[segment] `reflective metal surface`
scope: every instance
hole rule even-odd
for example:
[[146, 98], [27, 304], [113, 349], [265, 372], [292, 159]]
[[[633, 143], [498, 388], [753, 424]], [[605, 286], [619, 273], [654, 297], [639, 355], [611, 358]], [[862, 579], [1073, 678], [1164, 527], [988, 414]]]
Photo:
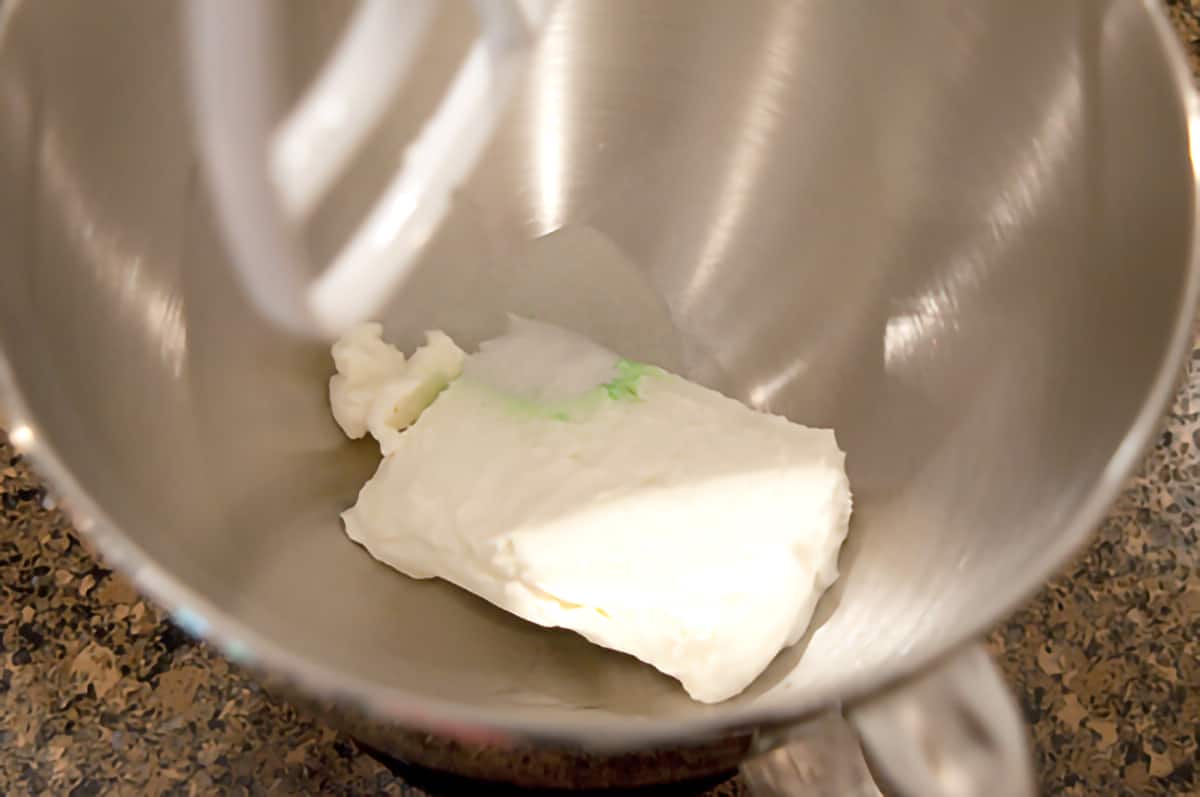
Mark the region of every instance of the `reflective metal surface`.
[[[1039, 584], [1086, 535], [1139, 455], [1169, 394], [1195, 302], [1195, 185], [1189, 150], [1194, 108], [1183, 63], [1147, 4], [1125, 0], [1042, 3], [710, 2], [564, 2], [519, 99], [413, 280], [385, 317], [390, 334], [409, 346], [431, 325], [471, 342], [495, 330], [505, 310], [529, 312], [576, 327], [633, 356], [649, 357], [752, 404], [839, 431], [857, 505], [838, 584], [819, 609], [815, 630], [738, 698], [716, 707], [693, 704], [675, 684], [629, 659], [518, 621], [449, 586], [400, 578], [344, 538], [337, 516], [375, 465], [369, 447], [345, 443], [326, 408], [327, 351], [274, 334], [251, 313], [234, 280], [198, 175], [183, 89], [175, 4], [114, 0], [100, 5], [42, 0], [6, 5], [0, 65], [0, 391], [10, 434], [62, 492], [80, 527], [188, 627], [308, 691], [425, 727], [470, 724], [596, 744], [637, 745], [796, 716], [918, 668], [983, 628]], [[335, 196], [362, 202], [383, 169], [362, 163]], [[310, 244], [319, 256], [344, 236], [335, 201]], [[297, 75], [322, 45], [296, 9]], [[385, 161], [401, 151], [381, 139], [367, 148]]]

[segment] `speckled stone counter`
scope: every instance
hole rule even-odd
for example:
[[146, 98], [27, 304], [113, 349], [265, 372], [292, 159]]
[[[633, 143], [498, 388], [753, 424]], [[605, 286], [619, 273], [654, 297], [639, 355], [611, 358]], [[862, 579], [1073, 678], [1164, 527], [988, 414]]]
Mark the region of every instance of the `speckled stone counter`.
[[[160, 612], [91, 555], [13, 450], [0, 441], [0, 750], [0, 794], [425, 794], [361, 751], [352, 740], [265, 693], [245, 673], [170, 624]], [[1185, 382], [1148, 459], [1084, 552], [1019, 612], [992, 632], [988, 641], [1024, 706], [1031, 727], [1043, 793], [1059, 795], [1200, 795], [1200, 553], [1196, 520], [1200, 498], [1200, 352], [1198, 347], [1189, 359]], [[1196, 65], [1200, 69], [1200, 0], [1166, 3]], [[709, 794], [741, 795], [741, 785], [732, 780]]]

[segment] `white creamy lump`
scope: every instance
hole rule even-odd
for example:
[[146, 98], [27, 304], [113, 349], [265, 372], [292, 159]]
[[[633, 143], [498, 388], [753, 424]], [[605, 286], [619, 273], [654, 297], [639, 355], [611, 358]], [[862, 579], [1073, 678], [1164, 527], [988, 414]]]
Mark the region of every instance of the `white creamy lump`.
[[407, 362], [402, 352], [381, 340], [382, 326], [377, 323], [365, 323], [349, 331], [331, 348], [337, 373], [330, 381], [330, 400], [334, 418], [349, 438], [359, 439], [369, 432], [378, 441], [385, 456], [391, 453], [400, 440], [400, 431], [412, 423], [447, 384], [461, 373], [466, 354], [444, 333], [438, 330], [427, 333], [427, 342]]
[[443, 578], [528, 621], [574, 630], [596, 644], [632, 655], [679, 680], [694, 700], [723, 701], [747, 688], [779, 651], [803, 636], [820, 595], [838, 578], [837, 554], [847, 532], [852, 503], [843, 458], [831, 430], [807, 428], [761, 412], [653, 366], [627, 361], [574, 333], [544, 323], [512, 318], [509, 331], [468, 356], [439, 331], [409, 359], [382, 340], [379, 324], [354, 328], [332, 349], [338, 373], [330, 382], [333, 415], [349, 437], [375, 436], [385, 457], [344, 517], [347, 534], [379, 560], [414, 578]]

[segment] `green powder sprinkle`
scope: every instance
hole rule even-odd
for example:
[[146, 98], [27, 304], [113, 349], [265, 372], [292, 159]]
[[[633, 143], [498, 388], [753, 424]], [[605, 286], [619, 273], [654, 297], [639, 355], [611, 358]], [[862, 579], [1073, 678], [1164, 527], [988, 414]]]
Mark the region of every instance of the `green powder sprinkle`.
[[632, 400], [640, 400], [639, 383], [642, 376], [648, 373], [660, 373], [660, 369], [641, 363], [621, 358], [616, 365], [618, 375], [612, 380], [602, 385], [609, 398], [615, 401]]
[[619, 402], [634, 402], [642, 400], [643, 377], [666, 375], [665, 371], [654, 366], [621, 358], [616, 364], [616, 376], [608, 382], [598, 385], [582, 395], [566, 400], [545, 403], [501, 392], [480, 383], [470, 383], [473, 389], [485, 391], [514, 414], [562, 422], [583, 421], [608, 400]]

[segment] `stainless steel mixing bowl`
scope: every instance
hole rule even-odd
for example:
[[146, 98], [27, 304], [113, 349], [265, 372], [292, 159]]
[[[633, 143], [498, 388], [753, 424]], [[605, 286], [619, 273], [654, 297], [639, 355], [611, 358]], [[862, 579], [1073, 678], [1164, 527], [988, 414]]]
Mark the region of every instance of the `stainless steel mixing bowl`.
[[[1196, 295], [1196, 183], [1191, 156], [1196, 107], [1185, 64], [1157, 10], [1138, 0], [1034, 2], [697, 2], [567, 1], [558, 9], [515, 106], [411, 283], [385, 315], [390, 334], [410, 346], [425, 327], [441, 327], [470, 343], [494, 330], [505, 309], [527, 310], [577, 327], [634, 356], [651, 357], [754, 405], [839, 432], [857, 506], [838, 581], [807, 639], [786, 653], [743, 695], [719, 706], [698, 705], [649, 668], [568, 635], [527, 625], [446, 584], [410, 581], [381, 566], [343, 536], [337, 516], [375, 465], [369, 447], [347, 444], [329, 416], [324, 385], [332, 367], [325, 348], [286, 337], [259, 320], [237, 287], [200, 176], [188, 110], [175, 2], [7, 2], [0, 32], [0, 392], [9, 434], [59, 490], [81, 531], [188, 628], [308, 694], [415, 727], [456, 727], [597, 746], [644, 746], [778, 723], [873, 694], [956, 651], [1037, 587], [1087, 537], [1154, 431], [1187, 343]], [[403, 119], [382, 133], [309, 236], [314, 252], [327, 252], [399, 154]], [[342, 10], [320, 3], [292, 7], [296, 82], [330, 43], [324, 32]]]

